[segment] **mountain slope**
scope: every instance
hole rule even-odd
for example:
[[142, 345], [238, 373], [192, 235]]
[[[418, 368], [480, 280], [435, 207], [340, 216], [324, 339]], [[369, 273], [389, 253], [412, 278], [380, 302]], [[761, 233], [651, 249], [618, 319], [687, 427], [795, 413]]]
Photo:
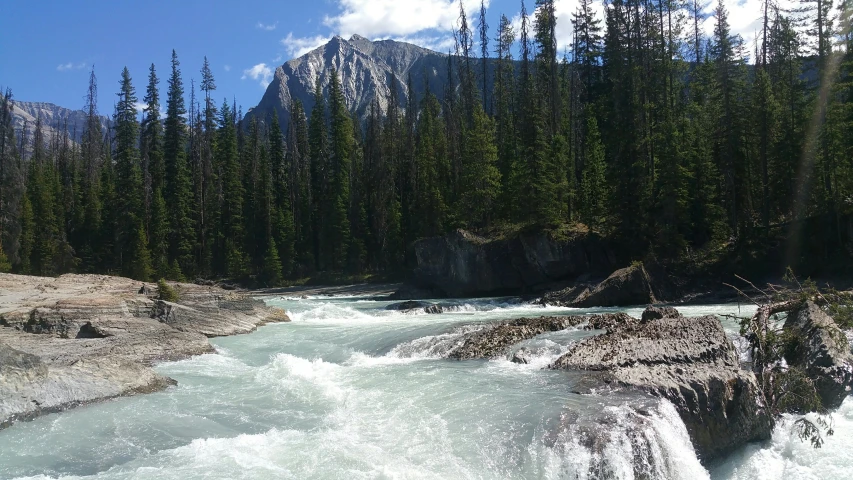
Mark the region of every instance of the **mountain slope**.
[[[260, 103], [246, 114], [247, 119], [256, 118], [266, 122], [272, 115], [273, 111], [277, 112], [282, 128], [286, 130], [289, 120], [290, 107], [293, 100], [300, 100], [309, 114], [314, 104], [313, 94], [318, 76], [325, 96], [327, 95], [332, 69], [337, 70], [341, 78], [347, 106], [361, 118], [365, 118], [373, 100], [377, 99], [382, 110], [386, 108], [391, 86], [397, 89], [401, 104], [405, 104], [411, 92], [419, 100], [425, 91], [427, 82], [434, 93], [441, 94], [447, 79], [447, 56], [415, 45], [391, 40], [372, 41], [357, 35], [347, 40], [336, 36], [326, 44], [277, 68], [274, 79], [267, 89]], [[408, 91], [407, 82], [411, 74], [413, 92]]]
[[[82, 110], [73, 110], [45, 102], [25, 102], [13, 100], [13, 121], [15, 132], [19, 142], [23, 131], [26, 130], [27, 138], [25, 145], [25, 152], [29, 153], [31, 149], [31, 142], [37, 119], [40, 117], [42, 122], [45, 141], [49, 142], [57, 136], [61, 136], [63, 132], [67, 127], [69, 139], [75, 142], [79, 143], [84, 133], [86, 124], [86, 112]], [[101, 116], [102, 135], [106, 133], [111, 124], [109, 117]]]

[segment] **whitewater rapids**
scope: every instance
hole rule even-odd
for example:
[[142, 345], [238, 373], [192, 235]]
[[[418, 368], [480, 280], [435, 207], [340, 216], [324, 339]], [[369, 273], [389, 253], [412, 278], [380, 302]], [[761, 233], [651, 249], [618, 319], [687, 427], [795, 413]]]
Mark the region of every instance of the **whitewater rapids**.
[[[778, 426], [770, 443], [749, 446], [706, 470], [694, 453], [684, 426], [671, 404], [630, 396], [615, 398], [572, 394], [575, 376], [568, 372], [542, 370], [574, 343], [593, 333], [579, 328], [545, 334], [516, 346], [534, 353], [526, 365], [511, 363], [511, 355], [489, 361], [452, 361], [445, 358], [466, 334], [497, 320], [529, 316], [610, 311], [545, 308], [505, 299], [464, 301], [450, 313], [431, 315], [384, 310], [389, 303], [360, 298], [269, 299], [269, 303], [289, 310], [293, 322], [266, 326], [250, 335], [213, 339], [218, 353], [160, 365], [158, 371], [179, 381], [178, 386], [167, 391], [95, 404], [17, 424], [0, 432], [0, 479], [484, 479], [592, 479], [591, 471], [605, 472], [612, 478], [699, 479], [853, 479], [853, 403], [849, 398], [833, 416], [835, 433], [819, 451], [790, 434], [792, 416]], [[606, 448], [594, 449], [581, 440], [581, 426], [563, 422], [568, 410], [607, 414]], [[751, 314], [734, 305], [681, 308], [685, 315], [734, 313]], [[637, 403], [646, 404], [637, 424]], [[724, 322], [735, 339], [737, 325]], [[641, 309], [626, 309], [629, 314], [639, 315]]]

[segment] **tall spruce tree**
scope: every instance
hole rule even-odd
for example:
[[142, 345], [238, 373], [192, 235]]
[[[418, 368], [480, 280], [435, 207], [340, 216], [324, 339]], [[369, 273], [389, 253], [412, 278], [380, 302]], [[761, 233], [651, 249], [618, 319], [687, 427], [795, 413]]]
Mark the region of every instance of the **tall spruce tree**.
[[171, 73], [168, 84], [167, 104], [164, 137], [164, 149], [165, 179], [164, 198], [170, 213], [169, 252], [170, 265], [177, 265], [178, 271], [172, 271], [172, 276], [179, 277], [192, 274], [195, 270], [194, 251], [196, 238], [193, 214], [193, 195], [191, 171], [187, 162], [187, 125], [186, 120], [187, 110], [185, 106], [183, 81], [181, 77], [180, 64], [176, 53], [172, 50]]

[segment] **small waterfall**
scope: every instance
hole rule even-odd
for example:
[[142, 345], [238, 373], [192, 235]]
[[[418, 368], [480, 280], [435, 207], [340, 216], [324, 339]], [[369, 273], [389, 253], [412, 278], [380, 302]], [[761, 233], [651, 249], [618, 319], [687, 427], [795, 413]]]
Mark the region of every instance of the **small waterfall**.
[[667, 401], [638, 396], [619, 404], [611, 404], [613, 397], [604, 400], [608, 405], [594, 404], [563, 414], [558, 434], [544, 437], [550, 445], [550, 455], [546, 455], [545, 469], [547, 478], [576, 478], [580, 480], [605, 479], [670, 480], [679, 479], [692, 480], [709, 478], [709, 474], [700, 463], [694, 451], [685, 427], [672, 404]]
[[456, 327], [446, 333], [422, 337], [411, 341], [400, 344], [393, 348], [386, 356], [394, 358], [412, 358], [431, 359], [446, 358], [456, 349], [460, 347], [471, 334], [491, 327], [488, 325], [485, 324], [481, 325], [471, 325]]

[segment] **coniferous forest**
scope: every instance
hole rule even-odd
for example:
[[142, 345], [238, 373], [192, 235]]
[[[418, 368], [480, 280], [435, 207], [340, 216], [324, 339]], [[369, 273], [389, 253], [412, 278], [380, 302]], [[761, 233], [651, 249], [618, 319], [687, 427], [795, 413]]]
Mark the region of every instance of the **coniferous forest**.
[[[528, 14], [523, 4], [519, 31], [505, 15], [492, 30], [484, 21], [470, 23], [462, 9], [455, 34], [457, 54], [449, 56], [448, 88], [402, 102], [393, 87], [385, 110], [374, 104], [366, 121], [352, 117], [336, 71], [326, 97], [319, 86], [312, 111], [296, 103], [283, 132], [278, 119], [244, 121], [239, 107], [220, 97], [206, 57], [198, 81], [186, 82], [176, 52], [164, 74], [152, 64], [145, 81], [135, 81], [128, 70], [120, 71], [113, 124], [105, 136], [98, 115], [98, 82], [92, 69], [87, 97], [88, 124], [80, 142], [70, 142], [70, 132], [46, 139], [40, 122], [18, 136], [12, 125], [13, 94], [6, 90], [0, 108], [0, 271], [40, 275], [85, 272], [118, 274], [145, 281], [158, 278], [254, 278], [267, 286], [321, 272], [357, 273], [401, 271], [407, 264], [407, 250], [414, 240], [462, 228], [489, 235], [532, 229], [594, 233], [622, 244], [636, 256], [683, 259], [713, 251], [757, 248], [782, 249], [780, 240], [799, 228], [822, 248], [815, 256], [827, 262], [850, 254], [853, 239], [853, 0], [806, 0], [793, 12], [765, 0], [755, 46], [732, 34], [725, 7], [716, 7], [714, 34], [708, 39], [700, 28], [702, 4], [696, 0], [610, 0], [599, 19], [590, 0], [582, 0], [572, 19], [574, 41], [570, 49], [558, 51], [553, 0], [537, 0]], [[146, 104], [140, 118], [136, 103]]]

